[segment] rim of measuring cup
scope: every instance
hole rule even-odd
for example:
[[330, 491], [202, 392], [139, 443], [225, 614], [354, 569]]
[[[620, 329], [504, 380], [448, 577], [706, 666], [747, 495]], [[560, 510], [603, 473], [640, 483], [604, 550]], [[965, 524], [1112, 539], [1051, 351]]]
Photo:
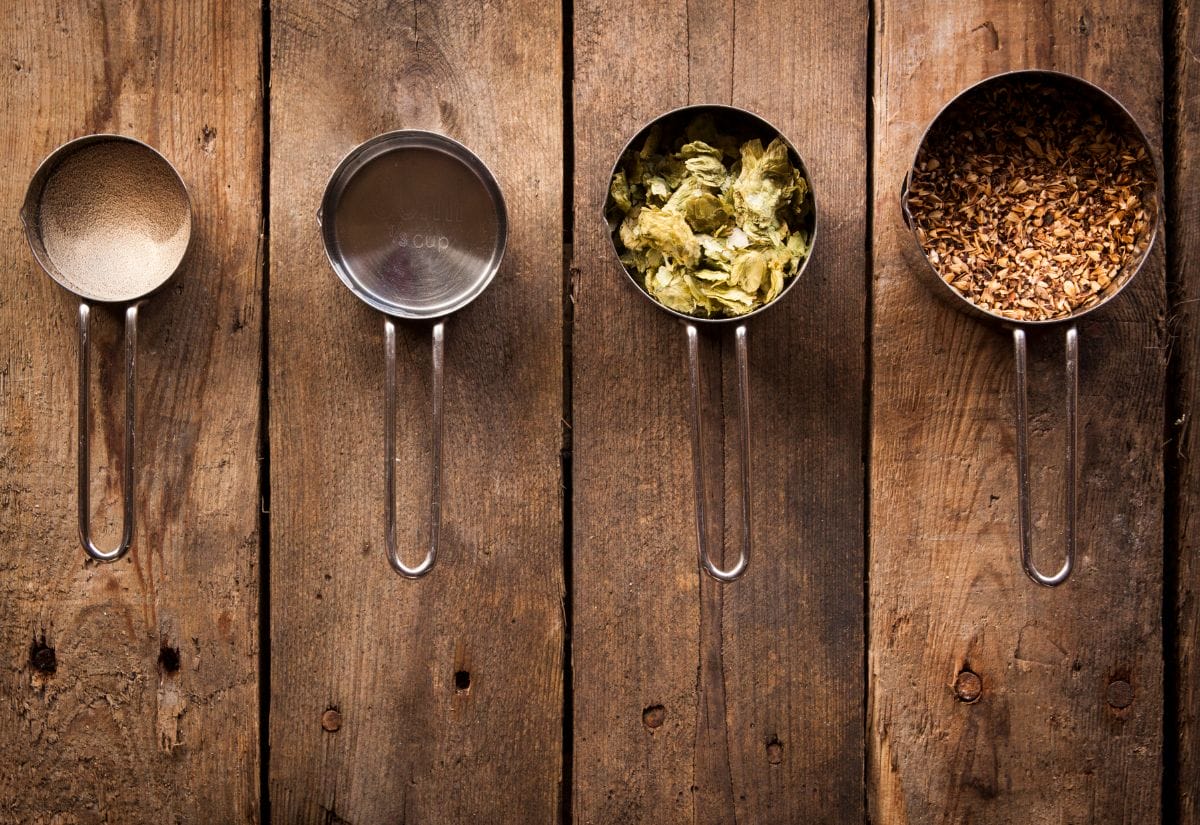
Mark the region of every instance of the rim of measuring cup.
[[[619, 265], [633, 288], [656, 308], [689, 322], [707, 324], [742, 323], [779, 303], [802, 277], [813, 256], [819, 223], [816, 194], [812, 178], [802, 156], [784, 133], [763, 117], [740, 107], [724, 104], [707, 103], [686, 105], [661, 113], [645, 123], [628, 139], [619, 153], [608, 175], [601, 215], [606, 225], [609, 242]], [[635, 274], [619, 260], [620, 253], [614, 233], [617, 228], [608, 220], [609, 185], [625, 158], [639, 140], [643, 139], [654, 126], [673, 118], [682, 118], [688, 114], [698, 115], [704, 112], [715, 112], [727, 118], [748, 120], [756, 130], [761, 127], [764, 132], [772, 133], [783, 141], [793, 162], [808, 183], [811, 206], [811, 228], [807, 252], [795, 274], [788, 278], [783, 288], [775, 298], [750, 312], [741, 315], [709, 317], [697, 316], [675, 310], [658, 301], [639, 283]]]
[[[920, 272], [928, 287], [940, 297], [949, 300], [957, 309], [975, 317], [1009, 326], [1040, 327], [1074, 322], [1106, 305], [1124, 290], [1142, 271], [1156, 242], [1163, 216], [1162, 171], [1152, 145], [1140, 123], [1123, 104], [1103, 88], [1079, 76], [1060, 71], [1039, 69], [1021, 69], [994, 74], [964, 88], [942, 106], [923, 131], [901, 184], [900, 203], [903, 220], [923, 262]], [[1090, 103], [1099, 102], [1124, 119], [1134, 135], [1144, 146], [1154, 171], [1153, 216], [1146, 242], [1137, 259], [1127, 269], [1129, 274], [1108, 290], [1096, 304], [1059, 318], [1032, 320], [1015, 319], [977, 305], [941, 277], [921, 246], [908, 202], [909, 183], [921, 153], [933, 129], [943, 117], [967, 98], [989, 85], [1024, 80], [1045, 80], [1063, 87], [1075, 85], [1090, 95]]]
[[[30, 180], [19, 214], [30, 249], [39, 266], [60, 286], [74, 295], [96, 303], [124, 304], [143, 299], [162, 289], [178, 273], [192, 246], [194, 220], [191, 195], [186, 183], [174, 165], [159, 151], [144, 141], [125, 135], [113, 133], [94, 133], [70, 140], [56, 148], [40, 162]], [[144, 148], [159, 159], [171, 173], [183, 191], [187, 226], [187, 242], [173, 270], [154, 287], [138, 295], [115, 300], [97, 296], [68, 283], [49, 257], [41, 240], [40, 220], [37, 216], [45, 186], [52, 174], [65, 159], [79, 150], [91, 145], [106, 142], [125, 142]]]
[[[429, 320], [447, 316], [465, 307], [486, 290], [500, 268], [507, 246], [507, 209], [498, 182], [488, 166], [472, 151], [463, 144], [441, 133], [417, 129], [400, 129], [379, 134], [355, 146], [338, 163], [327, 182], [317, 214], [324, 250], [329, 263], [345, 286], [364, 303], [389, 316], [410, 320]], [[336, 254], [337, 244], [333, 228], [336, 221], [324, 219], [328, 215], [334, 215], [341, 198], [353, 177], [371, 161], [398, 148], [414, 148], [438, 151], [461, 163], [480, 180], [496, 209], [497, 242], [483, 273], [470, 287], [448, 304], [426, 311], [416, 310], [399, 305], [364, 287], [349, 270], [341, 256]]]

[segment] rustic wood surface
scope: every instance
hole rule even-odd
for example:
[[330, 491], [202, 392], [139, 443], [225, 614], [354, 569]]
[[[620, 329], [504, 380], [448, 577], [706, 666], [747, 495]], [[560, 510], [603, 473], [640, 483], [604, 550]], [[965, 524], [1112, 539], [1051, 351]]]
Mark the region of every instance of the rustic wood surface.
[[[862, 441], [865, 283], [866, 3], [829, 3], [822, 14], [780, 14], [772, 3], [688, 3], [587, 2], [575, 4], [575, 152], [573, 397], [574, 723], [575, 823], [848, 822], [862, 820], [863, 488]], [[696, 567], [684, 327], [634, 292], [619, 268], [600, 215], [612, 166], [623, 145], [646, 121], [673, 107], [702, 102], [733, 103], [765, 116], [792, 140], [809, 166], [821, 218], [813, 262], [789, 298], [750, 324], [754, 553], [748, 573], [736, 583], [718, 587]], [[705, 337], [707, 446], [715, 544], [723, 534], [731, 563], [738, 542], [732, 328]], [[728, 521], [721, 525], [720, 489]]]
[[[0, 646], [0, 823], [256, 822], [259, 814], [258, 585], [258, 402], [261, 354], [259, 237], [261, 209], [260, 11], [237, 2], [114, 3], [5, 3], [0, 15], [4, 125], [0, 168], [0, 252], [6, 283], [0, 303]], [[109, 566], [87, 562], [77, 539], [75, 474], [77, 302], [34, 264], [17, 217], [26, 186], [39, 161], [62, 142], [92, 132], [117, 132], [148, 141], [176, 166], [191, 191], [195, 219], [192, 249], [176, 279], [141, 310], [136, 532], [129, 556]], [[101, 547], [113, 546], [120, 530], [120, 451], [124, 435], [120, 312], [103, 309], [94, 314], [92, 500]]]
[[[1197, 140], [1200, 28], [1190, 3], [835, 0], [801, 12], [767, 0], [501, 2], [341, 0], [56, 3], [16, 0], [0, 8], [0, 99], [4, 105], [0, 224], [7, 284], [0, 310], [0, 823], [656, 823], [1056, 823], [1200, 823], [1198, 476], [1192, 415], [1200, 366]], [[943, 102], [985, 75], [1026, 66], [1074, 72], [1114, 92], [1161, 146], [1170, 226], [1136, 285], [1081, 326], [1081, 548], [1074, 578], [1053, 592], [1026, 580], [1017, 555], [1012, 339], [931, 300], [914, 274], [921, 262], [897, 214], [898, 186], [921, 133]], [[807, 160], [821, 214], [815, 259], [786, 301], [750, 323], [754, 555], [744, 580], [719, 587], [696, 569], [684, 328], [636, 294], [619, 271], [600, 214], [610, 169], [625, 140], [657, 113], [698, 101], [742, 105], [774, 122]], [[467, 143], [498, 175], [511, 221], [506, 262], [488, 292], [447, 322], [444, 526], [439, 566], [421, 582], [400, 580], [383, 558], [383, 321], [337, 281], [322, 250], [314, 214], [329, 174], [347, 150], [379, 132], [407, 127], [434, 129]], [[86, 563], [75, 532], [76, 301], [38, 270], [16, 214], [35, 165], [64, 140], [100, 130], [133, 135], [161, 149], [189, 184], [197, 221], [193, 248], [179, 278], [141, 310], [138, 532], [128, 561]], [[406, 559], [417, 561], [427, 531], [430, 327], [399, 326], [398, 516]], [[1062, 344], [1056, 332], [1030, 340], [1037, 559], [1048, 568], [1059, 558], [1062, 517]], [[739, 529], [732, 330], [703, 334], [709, 529], [734, 555]], [[92, 495], [97, 528], [106, 547], [120, 530], [121, 315], [104, 308], [95, 319]]]
[[[271, 622], [270, 798], [275, 822], [533, 823], [554, 821], [561, 806], [564, 645], [561, 501], [562, 29], [559, 6], [529, 1], [482, 5], [457, 1], [408, 7], [372, 2], [275, 2], [272, 7], [270, 272]], [[465, 143], [494, 170], [507, 202], [510, 234], [504, 264], [486, 293], [447, 321], [443, 525], [438, 566], [420, 582], [400, 579], [385, 561], [383, 518], [383, 320], [344, 287], [326, 261], [315, 218], [327, 178], [343, 155], [368, 137], [399, 128], [436, 129]], [[398, 536], [410, 565], [422, 557], [428, 526], [430, 335], [428, 324], [399, 325]]]
[[[1170, 331], [1174, 334], [1172, 386], [1168, 396], [1167, 414], [1177, 440], [1170, 444], [1167, 467], [1174, 467], [1175, 488], [1167, 493], [1174, 505], [1174, 521], [1168, 525], [1167, 568], [1174, 576], [1174, 590], [1167, 593], [1174, 609], [1167, 614], [1171, 644], [1167, 666], [1167, 785], [1164, 811], [1173, 813], [1184, 825], [1200, 824], [1200, 656], [1196, 653], [1200, 638], [1200, 513], [1199, 430], [1193, 425], [1200, 378], [1200, 278], [1194, 269], [1200, 258], [1200, 50], [1200, 16], [1188, 0], [1180, 0], [1169, 7], [1165, 25], [1168, 64], [1175, 72], [1168, 80], [1167, 108], [1169, 211], [1168, 260], [1172, 285]], [[1169, 759], [1174, 745], [1176, 759]]]
[[[1072, 580], [1055, 591], [1034, 586], [1021, 572], [1017, 539], [1012, 337], [931, 300], [913, 274], [920, 261], [897, 208], [898, 188], [923, 130], [942, 104], [964, 87], [998, 71], [1026, 67], [1060, 69], [1096, 81], [1124, 102], [1156, 141], [1162, 92], [1161, 10], [1157, 5], [1099, 1], [1084, 9], [998, 2], [936, 3], [882, 0], [876, 20], [872, 434], [871, 469], [868, 793], [873, 821], [883, 823], [1149, 823], [1159, 821], [1162, 739], [1161, 634], [1163, 393], [1166, 356], [1164, 267], [1160, 244], [1136, 283], [1106, 309], [1081, 323], [1081, 466], [1079, 558]], [[1033, 337], [1032, 430], [1037, 557], [1043, 568], [1055, 569], [1062, 552], [1062, 331]]]

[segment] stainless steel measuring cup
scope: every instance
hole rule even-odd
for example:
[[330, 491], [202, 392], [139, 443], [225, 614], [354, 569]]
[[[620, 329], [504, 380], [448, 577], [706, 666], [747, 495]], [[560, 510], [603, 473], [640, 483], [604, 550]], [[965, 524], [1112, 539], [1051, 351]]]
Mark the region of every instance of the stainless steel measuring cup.
[[[742, 141], [758, 138], [767, 143], [777, 137], [785, 142], [792, 163], [810, 184], [808, 223], [809, 250], [797, 271], [773, 300], [748, 313], [734, 317], [697, 317], [668, 308], [649, 294], [629, 267], [621, 266], [634, 290], [659, 309], [682, 320], [686, 333], [690, 388], [690, 415], [698, 559], [700, 567], [717, 581], [729, 583], [744, 575], [749, 563], [752, 544], [750, 462], [750, 401], [748, 353], [748, 323], [751, 318], [780, 302], [802, 276], [809, 262], [816, 237], [816, 202], [811, 187], [812, 179], [799, 153], [781, 132], [764, 119], [741, 108], [717, 104], [703, 104], [683, 107], [664, 113], [643, 126], [625, 145], [608, 175], [610, 182], [632, 152], [636, 151], [651, 130], [658, 126], [664, 135], [678, 134], [697, 116], [711, 117], [718, 132], [732, 136]], [[703, 474], [699, 330], [700, 325], [733, 326], [738, 377], [738, 447], [741, 483], [742, 542], [738, 559], [732, 567], [723, 570], [712, 560], [708, 547], [706, 524], [707, 495]], [[614, 253], [619, 259], [620, 253], [616, 233], [619, 222], [614, 220], [606, 198], [605, 214]]]
[[[384, 314], [385, 377], [385, 527], [387, 559], [395, 571], [406, 578], [419, 578], [431, 570], [438, 554], [441, 519], [441, 498], [445, 317], [469, 304], [488, 286], [499, 268], [506, 245], [507, 219], [503, 198], [496, 180], [484, 163], [466, 147], [440, 134], [415, 130], [403, 130], [377, 135], [351, 150], [335, 169], [327, 185], [318, 215], [325, 251], [336, 274], [357, 297]], [[404, 563], [397, 549], [395, 503], [396, 319], [432, 321], [432, 472], [429, 545], [424, 560], [412, 568]]]
[[[1078, 428], [1078, 391], [1079, 349], [1077, 321], [1115, 298], [1140, 273], [1154, 243], [1162, 213], [1156, 161], [1154, 179], [1147, 181], [1152, 187], [1153, 197], [1148, 199], [1149, 229], [1139, 254], [1123, 270], [1094, 305], [1078, 310], [1066, 317], [1039, 321], [1018, 321], [978, 306], [941, 278], [921, 247], [916, 225], [908, 203], [909, 185], [922, 152], [939, 124], [979, 105], [982, 95], [998, 86], [1036, 84], [1059, 89], [1093, 110], [1112, 130], [1140, 143], [1149, 159], [1155, 156], [1144, 131], [1125, 107], [1101, 88], [1073, 75], [1045, 70], [1022, 70], [995, 75], [965, 89], [943, 107], [924, 132], [902, 184], [900, 201], [903, 217], [927, 265], [917, 271], [934, 294], [966, 314], [1012, 332], [1015, 356], [1019, 542], [1023, 570], [1035, 583], [1052, 588], [1068, 580], [1075, 563], [1077, 539]], [[1037, 569], [1032, 556], [1032, 526], [1028, 438], [1029, 419], [1027, 395], [1027, 331], [1040, 327], [1065, 328], [1066, 483], [1065, 558], [1057, 573], [1048, 575]]]
[[[78, 138], [59, 147], [40, 164], [29, 185], [20, 215], [32, 253], [45, 272], [64, 288], [79, 297], [78, 410], [78, 526], [82, 547], [96, 561], [113, 561], [125, 555], [131, 545], [134, 528], [137, 314], [141, 301], [164, 285], [176, 272], [189, 246], [192, 227], [191, 205], [186, 186], [174, 167], [158, 152], [140, 141], [119, 135], [99, 134]], [[121, 541], [113, 550], [100, 550], [91, 539], [88, 449], [91, 303], [125, 304], [125, 433], [122, 463], [123, 521]]]

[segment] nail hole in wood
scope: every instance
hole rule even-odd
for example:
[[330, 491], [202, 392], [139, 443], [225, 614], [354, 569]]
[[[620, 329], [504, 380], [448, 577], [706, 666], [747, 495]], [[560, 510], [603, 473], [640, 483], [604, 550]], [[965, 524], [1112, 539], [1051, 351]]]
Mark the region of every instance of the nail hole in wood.
[[642, 717], [644, 726], [650, 729], [655, 729], [662, 726], [665, 719], [665, 710], [663, 706], [659, 704], [655, 704], [645, 708]]
[[162, 672], [169, 675], [177, 673], [180, 668], [180, 654], [178, 648], [163, 644], [157, 661]]
[[456, 693], [465, 693], [469, 691], [471, 683], [471, 675], [469, 671], [463, 670], [457, 670], [454, 675], [454, 684]]
[[57, 662], [55, 649], [47, 644], [43, 636], [40, 640], [35, 638], [30, 647], [29, 663], [31, 668], [38, 673], [44, 675], [51, 675], [55, 673], [57, 668]]

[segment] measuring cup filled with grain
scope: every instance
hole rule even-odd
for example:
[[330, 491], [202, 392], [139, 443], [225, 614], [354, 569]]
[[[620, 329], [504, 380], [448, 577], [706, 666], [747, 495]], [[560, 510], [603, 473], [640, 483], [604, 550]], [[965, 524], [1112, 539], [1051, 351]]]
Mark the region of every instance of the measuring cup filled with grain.
[[[1076, 545], [1077, 430], [1079, 346], [1076, 320], [1112, 300], [1139, 273], [1152, 247], [1160, 218], [1158, 175], [1147, 137], [1129, 112], [1105, 91], [1077, 77], [1048, 71], [1020, 71], [994, 76], [962, 92], [937, 115], [922, 139], [901, 191], [902, 213], [927, 263], [921, 273], [934, 292], [966, 313], [1011, 330], [1015, 349], [1019, 533], [1023, 569], [1033, 581], [1051, 587], [1065, 582], [1073, 570]], [[1047, 576], [1033, 562], [1028, 450], [1027, 330], [1053, 324], [1065, 328], [1067, 413], [1065, 557], [1058, 572]]]

